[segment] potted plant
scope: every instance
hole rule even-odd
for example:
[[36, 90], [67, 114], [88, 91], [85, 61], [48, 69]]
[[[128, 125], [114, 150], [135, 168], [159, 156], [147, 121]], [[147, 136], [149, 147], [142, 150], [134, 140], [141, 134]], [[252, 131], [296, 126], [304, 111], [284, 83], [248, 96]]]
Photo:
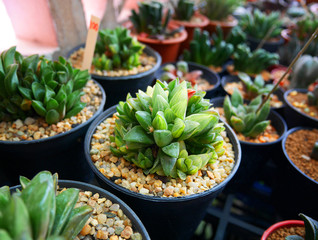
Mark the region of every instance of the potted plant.
[[266, 50], [270, 52], [277, 52], [278, 48], [284, 43], [284, 41], [280, 34], [282, 30], [282, 23], [280, 19], [280, 12], [272, 12], [267, 15], [259, 10], [257, 9], [252, 13], [248, 13], [242, 16], [240, 20], [239, 24], [246, 33], [249, 44], [252, 50], [256, 49], [261, 42], [262, 41], [266, 41], [262, 47]]
[[198, 12], [200, 11], [196, 11], [196, 7], [194, 2], [189, 0], [178, 0], [177, 4], [176, 4], [171, 0], [170, 1], [171, 5], [172, 4], [174, 11], [173, 17], [171, 21], [171, 22], [184, 27], [187, 32], [188, 35], [185, 41], [181, 43], [179, 53], [182, 53], [184, 49], [189, 49], [189, 45], [194, 35], [194, 29], [199, 27], [202, 31], [202, 29], [209, 24], [209, 19], [203, 15]]
[[285, 122], [280, 115], [270, 110], [270, 104], [268, 100], [259, 110], [259, 108], [262, 102], [262, 96], [260, 95], [255, 98], [248, 104], [244, 104], [243, 98], [240, 92], [236, 88], [231, 96], [229, 96], [211, 99], [211, 102], [220, 114], [233, 129], [235, 132], [240, 142], [242, 149], [242, 166], [238, 171], [237, 176], [234, 177], [235, 181], [231, 183], [230, 188], [235, 191], [239, 190], [243, 191], [256, 180], [259, 173], [270, 156], [275, 161], [279, 161], [279, 155], [274, 156], [270, 153], [277, 151], [279, 152], [280, 143], [287, 129]]
[[[13, 182], [22, 171], [28, 176], [32, 176], [36, 172], [43, 169], [60, 170], [62, 176], [72, 176], [77, 179], [84, 176], [83, 161], [72, 159], [81, 152], [76, 152], [81, 145], [75, 141], [84, 135], [89, 125], [102, 111], [105, 101], [105, 93], [99, 84], [93, 81], [89, 81], [89, 72], [75, 69], [64, 59], [60, 57], [58, 62], [49, 61], [35, 54], [25, 58], [13, 47], [1, 53], [0, 76], [0, 123], [1, 127], [0, 140], [0, 150], [3, 155], [2, 167]], [[70, 168], [77, 171], [69, 172]], [[76, 162], [78, 167], [73, 168]]]
[[202, 8], [200, 9], [201, 13], [208, 17], [210, 21], [209, 25], [204, 28], [211, 34], [215, 32], [216, 32], [216, 27], [219, 26], [221, 27], [225, 35], [227, 35], [231, 30], [234, 27], [238, 24], [238, 22], [232, 15], [235, 9], [241, 5], [242, 5], [243, 1], [241, 0], [237, 1], [233, 0], [202, 0]]
[[220, 80], [217, 74], [205, 67], [201, 65], [190, 62], [180, 61], [174, 63], [167, 63], [161, 66], [160, 70], [156, 74], [156, 78], [168, 82], [172, 81], [178, 77], [182, 81], [186, 81], [192, 84], [190, 86], [196, 90], [205, 91], [206, 93], [206, 97], [210, 98], [215, 96], [218, 92], [218, 89], [220, 85]]
[[[5, 186], [0, 189], [0, 194], [2, 201], [0, 208], [0, 212], [4, 213], [0, 219], [1, 225], [0, 236], [3, 240], [12, 238], [5, 238], [6, 234], [14, 238], [23, 235], [24, 239], [38, 239], [38, 236], [44, 239], [83, 239], [84, 237], [92, 239], [114, 239], [120, 237], [127, 239], [150, 239], [148, 234], [140, 220], [130, 208], [118, 198], [112, 194], [102, 189], [89, 184], [73, 181], [61, 180], [57, 181], [57, 174], [52, 175], [47, 171], [42, 171], [31, 180], [24, 177], [20, 177], [21, 186], [12, 187], [9, 191], [9, 186]], [[3, 218], [10, 215], [12, 218]]]
[[162, 58], [162, 63], [174, 61], [177, 59], [181, 43], [187, 38], [187, 32], [181, 27], [170, 22], [172, 15], [172, 10], [168, 8], [166, 14], [164, 14], [163, 4], [159, 2], [155, 1], [150, 2], [138, 2], [139, 10], [138, 14], [135, 10], [132, 10], [132, 14], [130, 17], [131, 22], [127, 22], [123, 25], [132, 30], [132, 34], [136, 36], [139, 41], [148, 45], [157, 51], [158, 51]]
[[[152, 87], [148, 87], [147, 93], [139, 91], [136, 98], [131, 98], [128, 94], [126, 102], [120, 102], [118, 106], [114, 106], [106, 111], [95, 123], [86, 136], [85, 147], [87, 160], [102, 186], [115, 192], [133, 207], [146, 225], [152, 239], [189, 239], [202, 218], [210, 202], [225, 186], [235, 173], [238, 167], [240, 159], [240, 149], [231, 130], [225, 125], [218, 123], [218, 114], [214, 111], [209, 109], [210, 105], [208, 101], [203, 99], [204, 93], [187, 88], [186, 82], [172, 81], [168, 84], [159, 81]], [[95, 137], [105, 139], [107, 145], [100, 146]], [[156, 216], [156, 224], [152, 224], [154, 216]], [[220, 161], [225, 164], [221, 168]], [[212, 169], [210, 163], [214, 164]]]
[[301, 220], [289, 220], [276, 223], [266, 230], [262, 236], [261, 240], [269, 240], [273, 239], [284, 238], [287, 240], [304, 240], [305, 238], [309, 240], [313, 240], [317, 238], [318, 234], [317, 231], [318, 225], [317, 221], [301, 213], [301, 214], [298, 215], [302, 218], [302, 222]]
[[[147, 86], [151, 84], [155, 72], [159, 67], [161, 63], [161, 59], [160, 55], [149, 47], [137, 41], [136, 38], [130, 35], [130, 31], [122, 27], [118, 27], [115, 29], [105, 29], [99, 31], [99, 38], [96, 44], [94, 56], [90, 71], [92, 78], [99, 82], [103, 87], [108, 97], [106, 107], [108, 107], [118, 103], [119, 101], [124, 100], [127, 93], [132, 91], [134, 92], [140, 89], [145, 90]], [[84, 55], [84, 44], [72, 50], [69, 58], [73, 66], [77, 68], [81, 67]]]

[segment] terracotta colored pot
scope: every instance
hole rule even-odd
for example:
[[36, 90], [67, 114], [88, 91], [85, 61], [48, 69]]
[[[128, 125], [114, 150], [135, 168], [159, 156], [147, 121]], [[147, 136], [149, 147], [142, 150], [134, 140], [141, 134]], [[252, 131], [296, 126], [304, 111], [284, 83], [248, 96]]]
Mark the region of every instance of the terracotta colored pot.
[[[162, 63], [176, 61], [177, 59], [181, 43], [187, 38], [187, 32], [184, 30], [180, 32], [178, 37], [169, 39], [163, 40], [152, 39], [144, 36], [141, 34], [137, 34], [132, 31], [131, 35], [137, 37], [137, 40], [145, 44], [146, 44], [152, 48], [160, 54], [162, 58]], [[133, 30], [133, 25], [130, 21], [123, 23], [123, 26], [131, 30]], [[179, 26], [175, 24], [170, 22], [167, 27], [171, 30], [176, 30]]]
[[198, 12], [196, 12], [194, 16], [198, 18], [202, 21], [198, 22], [181, 21], [177, 20], [171, 20], [171, 22], [180, 26], [184, 26], [186, 30], [188, 35], [187, 39], [183, 42], [181, 44], [179, 52], [180, 54], [182, 53], [184, 49], [189, 49], [190, 42], [192, 41], [194, 32], [194, 29], [197, 28], [203, 29], [205, 27], [209, 24], [209, 19], [203, 15]]
[[304, 226], [304, 222], [300, 220], [287, 220], [285, 221], [279, 222], [273, 225], [266, 230], [263, 234], [261, 238], [261, 240], [266, 240], [270, 235], [270, 234], [274, 232], [278, 229], [284, 227], [300, 226]]
[[209, 25], [208, 25], [203, 29], [206, 30], [211, 34], [216, 32], [216, 27], [219, 25], [222, 29], [225, 37], [230, 33], [231, 29], [237, 25], [238, 24], [238, 20], [233, 17], [234, 16], [229, 16], [228, 20], [226, 21], [218, 21], [210, 20]]

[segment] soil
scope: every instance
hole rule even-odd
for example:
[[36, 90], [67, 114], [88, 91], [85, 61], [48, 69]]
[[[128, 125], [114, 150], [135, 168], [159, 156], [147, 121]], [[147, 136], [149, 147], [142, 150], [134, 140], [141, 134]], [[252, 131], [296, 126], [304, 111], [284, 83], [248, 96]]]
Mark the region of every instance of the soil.
[[[265, 82], [266, 81], [270, 81], [271, 79], [271, 73], [269, 71], [265, 70], [263, 70], [260, 74], [261, 74]], [[234, 70], [234, 65], [230, 65], [226, 66], [227, 71], [232, 75], [238, 75], [239, 72]], [[249, 76], [254, 77], [259, 74], [248, 74]]]
[[194, 24], [204, 22], [201, 20], [203, 19], [195, 15], [193, 15], [189, 21], [183, 20], [183, 21], [176, 19], [175, 20], [180, 22], [183, 23], [181, 22], [189, 23], [193, 23]]
[[287, 227], [282, 227], [278, 229], [274, 232], [270, 234], [268, 238], [265, 240], [285, 240], [286, 237], [292, 235], [297, 235], [303, 237], [305, 240], [305, 227], [303, 226], [285, 226]]
[[[254, 143], [266, 143], [275, 141], [280, 137], [278, 133], [274, 127], [270, 124], [269, 125], [262, 134], [261, 134], [256, 138], [252, 138], [244, 136], [242, 133], [237, 133], [235, 132], [237, 136], [240, 141], [244, 141]], [[219, 107], [214, 108], [219, 112], [221, 118], [225, 121], [226, 121], [223, 108]], [[235, 131], [234, 128], [233, 130]]]
[[297, 110], [302, 112], [307, 115], [314, 118], [318, 119], [318, 108], [315, 106], [308, 105], [308, 101], [307, 94], [305, 93], [301, 93], [296, 91], [292, 91], [287, 97], [287, 99]]
[[200, 78], [196, 80], [197, 88], [198, 90], [202, 91], [206, 91], [210, 90], [214, 88], [214, 85], [209, 83], [208, 81], [202, 78]]
[[[274, 84], [276, 84], [284, 73], [285, 73], [286, 70], [284, 69], [274, 69], [271, 73]], [[288, 90], [290, 85], [290, 81], [288, 80], [289, 76], [289, 75], [288, 73], [284, 78], [279, 85], [280, 88], [284, 91]]]
[[293, 162], [301, 171], [314, 180], [318, 182], [318, 161], [310, 157], [313, 147], [316, 141], [318, 141], [318, 129], [309, 130], [307, 129], [303, 129], [292, 133], [287, 137], [285, 146], [287, 153], [289, 157]]
[[210, 69], [215, 72], [218, 73], [219, 73], [223, 71], [223, 67], [221, 66], [215, 66], [211, 65], [210, 67], [209, 65], [209, 69]]
[[[115, 77], [124, 76], [135, 75], [139, 73], [147, 71], [151, 69], [155, 66], [156, 62], [156, 60], [154, 57], [146, 55], [144, 52], [140, 57], [140, 59], [141, 65], [138, 66], [128, 70], [126, 69], [116, 69], [109, 71], [103, 71], [97, 70], [92, 64], [91, 68], [90, 73], [102, 76], [106, 76]], [[84, 48], [80, 48], [80, 49], [73, 53], [71, 55], [69, 60], [74, 68], [81, 68], [82, 63], [84, 55]]]
[[[245, 100], [252, 100], [252, 98], [246, 94], [245, 90], [244, 89], [244, 85], [241, 83], [243, 82], [233, 82], [225, 84], [225, 88], [226, 92], [228, 92], [231, 96], [233, 93], [235, 88], [237, 88], [240, 92]], [[283, 106], [283, 102], [279, 100], [277, 95], [273, 94], [271, 98], [270, 103], [271, 107], [276, 108], [282, 107]]]

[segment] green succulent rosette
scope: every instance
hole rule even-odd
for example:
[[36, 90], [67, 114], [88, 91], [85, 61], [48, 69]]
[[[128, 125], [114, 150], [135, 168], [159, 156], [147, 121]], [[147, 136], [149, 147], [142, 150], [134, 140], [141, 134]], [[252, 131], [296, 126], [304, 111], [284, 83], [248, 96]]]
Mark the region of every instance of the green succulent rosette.
[[187, 87], [187, 83], [184, 81], [180, 83], [177, 78], [169, 83], [157, 81], [154, 87], [148, 87], [146, 92], [140, 91], [136, 94], [137, 98], [133, 98], [128, 94], [126, 102], [120, 102], [117, 108], [117, 114], [118, 118], [115, 123], [115, 135], [110, 137], [113, 143], [114, 141], [117, 147], [111, 147], [112, 153], [117, 156], [121, 156], [128, 161], [143, 169], [145, 174], [157, 173], [158, 175], [169, 176], [173, 178], [178, 178], [185, 179], [187, 175], [192, 175], [209, 163], [213, 163], [220, 156], [225, 152], [223, 145], [224, 141], [220, 133], [225, 130], [222, 123], [219, 123], [219, 116], [217, 112], [212, 109], [210, 109], [211, 105], [208, 100], [203, 98], [206, 92], [196, 91]]

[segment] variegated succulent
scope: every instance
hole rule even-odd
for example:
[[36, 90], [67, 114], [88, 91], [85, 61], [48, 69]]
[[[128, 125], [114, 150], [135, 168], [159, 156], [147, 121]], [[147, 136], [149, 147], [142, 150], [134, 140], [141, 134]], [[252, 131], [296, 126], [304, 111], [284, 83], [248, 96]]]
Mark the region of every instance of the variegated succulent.
[[225, 98], [223, 106], [225, 117], [227, 121], [233, 128], [237, 133], [241, 133], [245, 136], [255, 138], [260, 134], [265, 131], [266, 127], [270, 124], [270, 120], [266, 120], [269, 114], [270, 110], [270, 102], [268, 101], [263, 105], [261, 109], [257, 112], [257, 110], [262, 102], [262, 96], [260, 95], [252, 100], [248, 105], [244, 105], [243, 98], [239, 90], [235, 89], [231, 97], [227, 96]]
[[218, 156], [224, 154], [223, 139], [220, 133], [225, 129], [222, 123], [218, 123], [219, 119], [219, 115], [216, 111], [209, 109], [211, 105], [208, 100], [204, 99], [205, 92], [196, 91], [187, 87], [187, 83], [184, 81], [180, 83], [177, 78], [169, 83], [157, 81], [154, 87], [148, 87], [147, 92], [139, 91], [136, 98], [132, 98], [129, 94], [126, 102], [120, 102], [117, 108], [117, 113], [118, 119], [116, 120], [115, 135], [110, 138], [116, 145], [116, 147], [111, 147], [111, 152], [117, 156], [121, 156], [143, 169], [145, 174], [155, 173], [176, 178], [185, 179], [187, 175], [194, 174], [208, 163], [213, 163]]
[[52, 62], [36, 55], [32, 55], [25, 58], [17, 51], [14, 46], [6, 51], [2, 52], [0, 64], [0, 120], [12, 120], [29, 116], [38, 115], [44, 117], [48, 124], [56, 123], [65, 118], [68, 118], [77, 114], [87, 105], [79, 100], [83, 93], [82, 90], [89, 78], [88, 71], [81, 71], [78, 69], [73, 69], [71, 65], [64, 58], [60, 57], [58, 61]]

